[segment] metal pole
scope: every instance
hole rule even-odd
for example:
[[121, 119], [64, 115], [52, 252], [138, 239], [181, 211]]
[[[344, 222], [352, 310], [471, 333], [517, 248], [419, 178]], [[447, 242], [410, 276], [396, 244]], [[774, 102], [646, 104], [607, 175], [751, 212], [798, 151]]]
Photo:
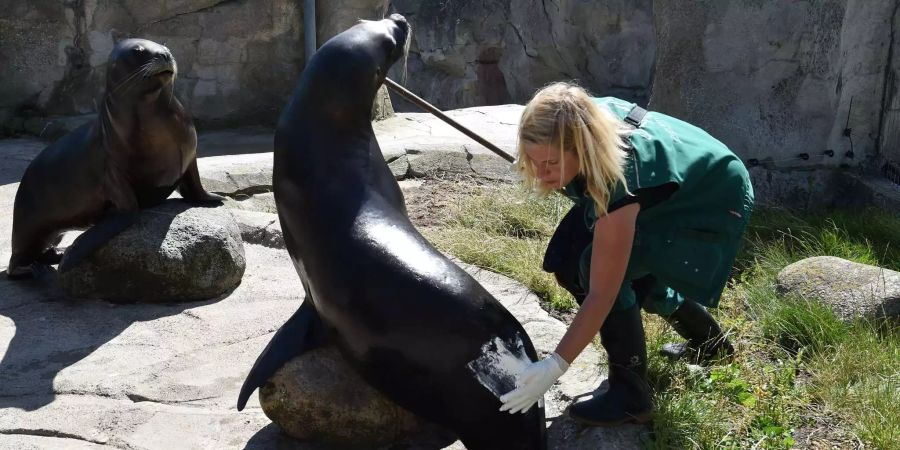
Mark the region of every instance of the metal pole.
[[398, 84], [389, 78], [385, 78], [384, 83], [390, 88], [408, 100], [439, 118], [468, 136], [478, 142], [504, 159], [511, 163], [515, 161], [514, 157], [457, 122], [426, 101]]
[[316, 7], [315, 0], [304, 0], [303, 25], [304, 23], [304, 47], [306, 63], [308, 64], [316, 51], [317, 47], [316, 28]]

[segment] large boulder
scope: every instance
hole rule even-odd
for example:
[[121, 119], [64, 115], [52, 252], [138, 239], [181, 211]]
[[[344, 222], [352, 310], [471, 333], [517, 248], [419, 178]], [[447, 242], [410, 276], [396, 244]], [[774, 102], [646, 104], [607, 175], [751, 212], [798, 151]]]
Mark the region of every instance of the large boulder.
[[777, 275], [778, 291], [783, 294], [793, 294], [809, 299], [821, 302], [829, 307], [842, 319], [849, 320], [859, 318], [900, 317], [900, 272], [878, 267], [854, 262], [831, 256], [820, 256], [805, 259], [787, 266]]
[[[95, 298], [113, 301], [140, 302], [168, 302], [191, 301], [214, 298], [232, 289], [239, 284], [245, 269], [245, 258], [240, 229], [229, 211], [221, 207], [194, 207], [182, 201], [172, 200], [157, 207], [143, 210], [136, 223], [112, 239], [80, 264], [61, 274], [59, 280], [68, 295], [78, 298]], [[69, 249], [83, 245], [78, 237]]]
[[335, 347], [329, 346], [308, 352], [292, 360], [277, 372], [260, 390], [260, 403], [265, 414], [289, 435], [299, 439], [339, 445], [367, 444], [374, 445], [391, 443], [422, 427], [422, 422], [416, 416], [393, 402], [366, 383], [353, 370]]

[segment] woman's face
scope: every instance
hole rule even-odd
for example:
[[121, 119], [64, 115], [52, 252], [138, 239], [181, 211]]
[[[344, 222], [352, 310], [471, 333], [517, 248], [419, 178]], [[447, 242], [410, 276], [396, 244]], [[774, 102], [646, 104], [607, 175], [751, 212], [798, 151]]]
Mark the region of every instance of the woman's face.
[[578, 159], [574, 151], [566, 151], [561, 153], [558, 147], [550, 144], [544, 144], [524, 143], [524, 151], [531, 163], [535, 174], [546, 189], [560, 189], [567, 185], [578, 175], [580, 168]]

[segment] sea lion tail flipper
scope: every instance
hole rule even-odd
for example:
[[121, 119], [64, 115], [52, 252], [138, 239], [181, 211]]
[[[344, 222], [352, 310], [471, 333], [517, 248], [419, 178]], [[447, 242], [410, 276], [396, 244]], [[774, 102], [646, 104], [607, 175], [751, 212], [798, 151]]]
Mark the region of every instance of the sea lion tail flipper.
[[222, 203], [225, 199], [221, 196], [207, 192], [202, 186], [200, 179], [196, 157], [187, 168], [180, 181], [178, 188], [179, 192], [184, 199], [192, 203]]
[[64, 255], [59, 266], [59, 272], [63, 273], [78, 265], [85, 259], [94, 253], [110, 240], [136, 222], [139, 215], [138, 211], [117, 211], [108, 214], [100, 221], [77, 238], [75, 242]]
[[291, 359], [322, 344], [324, 336], [320, 317], [314, 307], [311, 299], [307, 297], [298, 309], [275, 334], [257, 359], [244, 382], [239, 394], [237, 405], [239, 411], [243, 410], [250, 396], [256, 388], [261, 387], [279, 369]]

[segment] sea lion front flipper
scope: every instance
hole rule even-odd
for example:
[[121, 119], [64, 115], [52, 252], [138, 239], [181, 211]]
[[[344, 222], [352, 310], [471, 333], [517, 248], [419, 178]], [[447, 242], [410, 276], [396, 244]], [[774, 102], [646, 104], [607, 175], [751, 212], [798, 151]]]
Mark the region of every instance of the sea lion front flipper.
[[179, 192], [184, 199], [192, 203], [222, 203], [225, 199], [224, 197], [207, 192], [202, 186], [200, 179], [196, 158], [190, 164], [182, 177], [178, 188]]
[[81, 263], [86, 258], [94, 253], [106, 243], [114, 237], [136, 222], [139, 215], [138, 210], [132, 211], [114, 211], [107, 213], [105, 217], [78, 237], [65, 253], [59, 265], [59, 272], [64, 273]]
[[323, 345], [324, 337], [322, 323], [307, 290], [307, 297], [298, 309], [275, 334], [255, 362], [240, 390], [237, 406], [238, 411], [243, 410], [250, 396], [256, 389], [264, 384], [286, 363], [293, 358], [307, 351]]

